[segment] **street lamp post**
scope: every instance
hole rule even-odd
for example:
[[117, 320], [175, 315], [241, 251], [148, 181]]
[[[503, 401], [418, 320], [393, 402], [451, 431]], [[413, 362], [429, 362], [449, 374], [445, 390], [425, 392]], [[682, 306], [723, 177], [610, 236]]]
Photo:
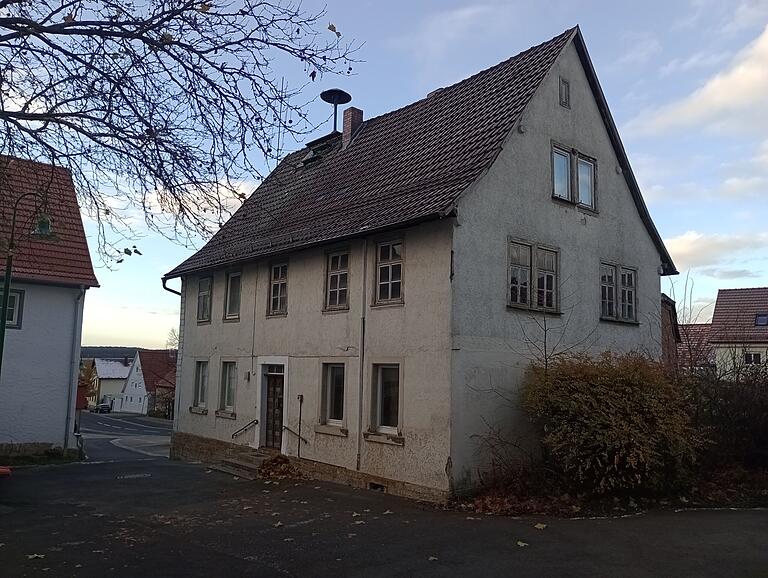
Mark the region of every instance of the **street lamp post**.
[[[16, 223], [18, 210], [21, 200], [28, 197], [36, 197], [45, 204], [45, 199], [42, 194], [35, 192], [29, 192], [18, 197], [15, 202], [13, 207], [10, 236], [7, 248], [5, 272], [3, 282], [2, 301], [0, 305], [0, 377], [2, 374], [2, 368], [9, 299], [15, 244]], [[32, 234], [37, 237], [42, 238], [48, 238], [52, 237], [50, 220], [45, 214], [38, 214], [36, 227]]]

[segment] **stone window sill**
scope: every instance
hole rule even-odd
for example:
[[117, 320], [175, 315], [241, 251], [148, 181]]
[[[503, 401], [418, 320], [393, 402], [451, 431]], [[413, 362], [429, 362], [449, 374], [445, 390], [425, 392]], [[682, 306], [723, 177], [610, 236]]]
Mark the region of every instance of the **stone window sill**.
[[189, 408], [189, 412], [195, 414], [203, 415], [207, 415], [208, 413], [208, 409], [203, 407], [194, 406], [190, 406]]
[[369, 442], [379, 443], [388, 445], [392, 445], [401, 447], [404, 446], [404, 438], [399, 435], [376, 432], [364, 432], [364, 439]]
[[315, 433], [325, 434], [328, 435], [342, 437], [348, 437], [348, 430], [339, 426], [335, 426], [324, 424], [318, 424], [314, 426]]
[[617, 324], [633, 326], [639, 326], [641, 322], [630, 320], [626, 320], [609, 317], [600, 317], [600, 321], [603, 322], [613, 323]]
[[215, 415], [217, 417], [234, 420], [236, 419], [236, 413], [232, 412], [233, 411], [221, 410], [216, 410]]

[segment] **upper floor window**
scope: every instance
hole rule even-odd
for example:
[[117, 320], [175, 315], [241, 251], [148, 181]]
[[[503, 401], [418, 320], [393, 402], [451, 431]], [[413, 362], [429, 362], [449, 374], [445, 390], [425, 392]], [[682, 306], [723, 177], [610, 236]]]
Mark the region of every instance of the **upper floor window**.
[[594, 209], [596, 208], [596, 164], [595, 160], [574, 150], [568, 150], [564, 147], [553, 145], [552, 150], [552, 193], [554, 197], [572, 202], [584, 207]]
[[326, 308], [331, 309], [344, 309], [348, 308], [348, 268], [349, 254], [346, 252], [333, 253], [328, 255], [327, 272], [327, 285]]
[[322, 416], [323, 422], [329, 425], [342, 426], [344, 417], [344, 398], [345, 376], [345, 368], [344, 364], [323, 364], [323, 379]]
[[745, 365], [761, 365], [761, 353], [744, 353], [744, 359]]
[[287, 263], [271, 265], [270, 297], [269, 314], [282, 314], [287, 313]]
[[637, 271], [633, 268], [626, 267], [610, 264], [602, 263], [600, 267], [601, 319], [613, 319], [621, 321], [637, 322], [637, 297], [636, 293], [637, 281]]
[[570, 108], [570, 85], [569, 81], [564, 78], [560, 77], [559, 82], [559, 104], [566, 108]]
[[[8, 306], [6, 316], [6, 328], [13, 329], [20, 329], [22, 318], [24, 296], [24, 292], [19, 290], [10, 290], [8, 296]], [[3, 294], [0, 290], [0, 303], [2, 300]]]
[[211, 320], [211, 306], [212, 284], [212, 277], [204, 277], [199, 279], [198, 284], [197, 317], [197, 322], [206, 322]]
[[403, 254], [402, 252], [403, 246], [401, 241], [383, 243], [378, 245], [377, 260], [377, 285], [376, 300], [378, 303], [387, 302], [397, 302], [402, 301], [402, 276]]
[[[557, 311], [559, 306], [558, 299], [558, 250], [512, 240], [509, 244], [508, 293], [508, 305], [513, 306], [531, 308], [552, 311]], [[531, 286], [534, 279], [535, 285]]]
[[757, 315], [756, 313], [755, 324], [757, 326], [768, 326], [768, 313], [758, 313]]
[[201, 361], [196, 361], [193, 405], [202, 408], [206, 407], [207, 397], [208, 369], [208, 361], [203, 360]]
[[241, 285], [241, 272], [231, 272], [227, 274], [227, 278], [224, 315], [225, 319], [238, 319], [240, 315]]

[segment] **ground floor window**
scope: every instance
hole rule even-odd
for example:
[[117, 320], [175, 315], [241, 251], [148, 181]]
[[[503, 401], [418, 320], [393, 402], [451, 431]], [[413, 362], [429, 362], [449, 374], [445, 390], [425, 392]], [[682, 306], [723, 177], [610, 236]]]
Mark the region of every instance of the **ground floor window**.
[[345, 366], [341, 364], [323, 364], [323, 422], [329, 425], [342, 426], [344, 417]]
[[222, 363], [220, 391], [220, 409], [227, 411], [234, 411], [234, 403], [237, 372], [237, 366], [236, 362], [226, 361]]
[[382, 364], [374, 366], [374, 411], [373, 415], [375, 428], [379, 431], [387, 433], [397, 433], [399, 425], [400, 393], [400, 377], [399, 364]]
[[194, 406], [201, 407], [205, 407], [207, 399], [208, 365], [208, 361], [203, 360], [196, 362], [195, 375]]

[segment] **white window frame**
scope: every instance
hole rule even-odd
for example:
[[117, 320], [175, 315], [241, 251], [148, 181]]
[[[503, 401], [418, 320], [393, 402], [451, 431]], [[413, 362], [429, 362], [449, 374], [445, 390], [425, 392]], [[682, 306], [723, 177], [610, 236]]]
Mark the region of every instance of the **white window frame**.
[[[232, 360], [222, 360], [221, 365], [220, 385], [219, 408], [221, 411], [234, 412], [237, 381], [237, 362]], [[232, 374], [226, 369], [230, 367], [233, 368]], [[230, 382], [229, 377], [232, 377], [232, 382]]]
[[[507, 305], [512, 308], [519, 308], [550, 313], [560, 313], [560, 292], [559, 288], [560, 268], [560, 252], [558, 248], [542, 244], [533, 243], [520, 239], [508, 238]], [[528, 291], [526, 300], [512, 301], [512, 275], [514, 271], [525, 272], [528, 276]], [[552, 278], [552, 288], [553, 298], [551, 307], [539, 304], [539, 279], [540, 273]], [[528, 250], [529, 260], [529, 265], [513, 263], [513, 245]], [[540, 252], [552, 253], [554, 257], [554, 270], [549, 270], [539, 267], [538, 257]]]
[[[224, 305], [224, 320], [238, 320], [240, 317], [240, 311], [242, 296], [242, 271], [231, 271], [226, 274], [226, 285]], [[231, 312], [230, 310], [232, 303], [232, 296], [231, 292], [232, 288], [232, 279], [237, 277], [239, 285], [239, 290], [237, 302], [237, 308], [236, 312]]]
[[[638, 324], [638, 271], [636, 267], [622, 265], [601, 260], [599, 272], [600, 290], [600, 320], [615, 321], [633, 324]], [[604, 312], [603, 306], [604, 300], [604, 290], [612, 290], [613, 300], [613, 314]], [[609, 283], [603, 282], [603, 270], [612, 272], [613, 282]], [[631, 274], [633, 278], [633, 285], [624, 284], [624, 274]], [[631, 307], [632, 315], [625, 314]], [[630, 295], [629, 300], [626, 298]]]
[[[376, 275], [374, 281], [375, 285], [374, 304], [404, 303], [404, 243], [402, 239], [393, 239], [376, 244]], [[389, 252], [389, 258], [385, 259], [381, 259], [381, 249], [384, 247], [390, 247]], [[398, 258], [392, 258], [392, 247], [397, 245], [400, 247], [400, 254]], [[396, 297], [392, 297], [392, 288], [395, 283], [399, 283], [399, 295]], [[395, 267], [399, 267], [400, 278], [396, 280], [392, 280], [392, 273]], [[382, 299], [380, 291], [382, 286], [387, 286], [388, 297]], [[381, 282], [381, 270], [387, 270], [387, 281]]]
[[[286, 315], [288, 310], [288, 261], [270, 264], [270, 279], [268, 299], [268, 315]], [[284, 295], [281, 295], [281, 288], [284, 288]], [[277, 288], [277, 294], [274, 293]], [[284, 268], [284, 275], [282, 270]], [[278, 271], [277, 277], [276, 270]]]
[[[580, 206], [585, 207], [590, 209], [594, 209], [596, 205], [595, 199], [596, 197], [596, 172], [597, 168], [596, 163], [593, 159], [577, 153], [576, 158], [576, 167], [575, 171], [576, 183], [575, 197], [574, 201]], [[591, 168], [590, 175], [590, 198], [589, 202], [582, 201], [581, 194], [581, 179], [580, 168], [582, 163], [587, 165]]]
[[[403, 381], [402, 377], [401, 364], [397, 363], [376, 363], [372, 365], [373, 385], [373, 410], [372, 414], [373, 424], [373, 428], [375, 432], [391, 435], [398, 435], [402, 426], [403, 396]], [[397, 423], [394, 425], [383, 425], [381, 416], [382, 410], [382, 373], [384, 369], [396, 369], [398, 377], [398, 394]]]
[[[209, 360], [195, 360], [194, 388], [193, 407], [206, 408], [207, 406], [207, 397], [209, 377], [209, 369], [210, 367]], [[201, 367], [204, 367], [204, 372], [201, 371]]]
[[[213, 276], [206, 276], [198, 278], [197, 307], [197, 323], [207, 323], [211, 321], [211, 316], [213, 289]], [[201, 284], [205, 281], [209, 282], [208, 288], [205, 292], [201, 288]], [[201, 299], [207, 299], [207, 307], [205, 305], [201, 312]]]
[[760, 352], [744, 352], [744, 364], [748, 366], [753, 365], [761, 365], [762, 361], [762, 356]]
[[[573, 186], [572, 171], [573, 171], [572, 167], [573, 161], [571, 152], [564, 148], [554, 144], [553, 143], [551, 152], [552, 174], [552, 196], [557, 199], [568, 201], [572, 201], [572, 190]], [[568, 162], [567, 171], [567, 190], [565, 196], [558, 194], [556, 186], [556, 164], [555, 159], [558, 155], [564, 158]]]
[[[24, 290], [11, 289], [9, 290], [8, 311], [11, 315], [6, 322], [6, 329], [21, 329], [22, 324], [24, 301]], [[0, 289], [0, 304], [2, 301], [3, 293]], [[13, 301], [13, 306], [10, 305]]]
[[[330, 426], [343, 427], [346, 414], [346, 381], [347, 373], [345, 363], [322, 363], [322, 423]], [[340, 368], [343, 372], [342, 395], [342, 414], [340, 419], [330, 417], [331, 414], [333, 390], [332, 383], [333, 370]]]
[[[349, 270], [350, 250], [341, 250], [334, 252], [328, 253], [326, 263], [326, 284], [325, 307], [328, 310], [345, 310], [349, 309]], [[338, 266], [334, 269], [332, 265], [334, 259], [338, 259]], [[341, 304], [339, 298], [344, 291], [344, 302]], [[341, 264], [344, 257], [346, 258], [346, 266], [342, 267]], [[336, 297], [336, 303], [331, 303], [334, 294]], [[345, 285], [341, 287], [342, 278], [345, 278]], [[336, 285], [334, 288], [334, 280]]]

